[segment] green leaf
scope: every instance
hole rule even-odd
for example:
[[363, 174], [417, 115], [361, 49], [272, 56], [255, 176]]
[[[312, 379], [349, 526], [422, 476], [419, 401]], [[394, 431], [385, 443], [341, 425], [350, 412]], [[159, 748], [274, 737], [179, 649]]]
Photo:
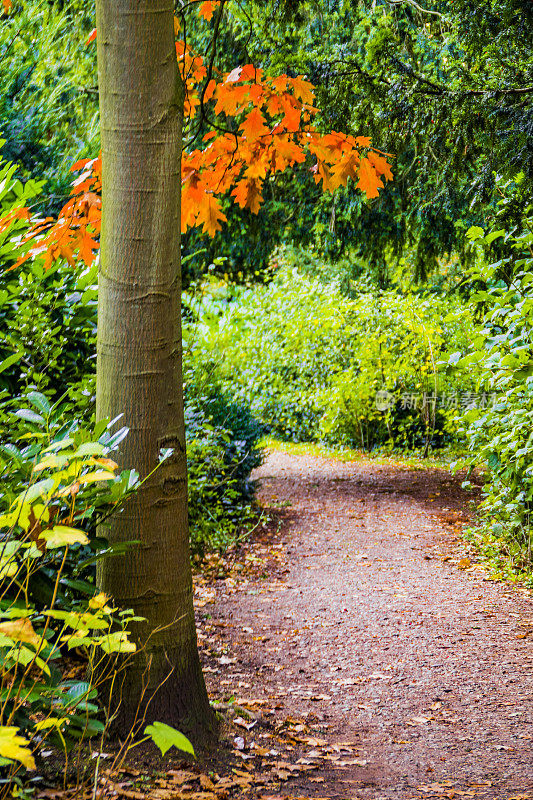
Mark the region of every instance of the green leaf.
[[101, 443], [97, 442], [86, 442], [81, 444], [74, 453], [72, 457], [92, 456], [96, 456], [100, 455], [104, 452], [105, 448]]
[[484, 231], [481, 227], [477, 226], [471, 226], [466, 233], [467, 238], [472, 241], [482, 238], [484, 235]]
[[457, 365], [457, 364], [461, 358], [462, 354], [461, 352], [456, 352], [449, 356], [448, 360], [448, 364], [452, 365]]
[[484, 241], [488, 244], [490, 244], [495, 240], [504, 236], [505, 234], [505, 230], [496, 230], [498, 231], [493, 231], [486, 236]]
[[31, 391], [25, 396], [28, 401], [36, 408], [44, 414], [47, 415], [50, 413], [51, 408], [50, 403], [48, 399], [45, 395], [40, 392], [35, 391]]
[[156, 720], [153, 724], [146, 727], [144, 733], [150, 737], [154, 743], [160, 750], [163, 756], [173, 746], [183, 751], [192, 754], [195, 758], [195, 753], [192, 744], [183, 734], [172, 727]]
[[7, 369], [11, 366], [16, 363], [21, 359], [23, 355], [23, 350], [16, 352], [2, 360], [0, 363], [0, 373], [4, 372]]
[[26, 421], [35, 423], [41, 425], [43, 425], [45, 422], [44, 418], [30, 409], [18, 409], [17, 411], [10, 413], [14, 416], [18, 417]]

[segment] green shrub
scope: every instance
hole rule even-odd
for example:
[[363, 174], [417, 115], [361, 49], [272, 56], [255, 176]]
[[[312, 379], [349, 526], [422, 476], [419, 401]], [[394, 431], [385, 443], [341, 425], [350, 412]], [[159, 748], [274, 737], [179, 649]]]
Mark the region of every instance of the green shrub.
[[[42, 191], [42, 184], [31, 180], [22, 183], [14, 165], [0, 160], [0, 390], [14, 397], [31, 388], [45, 393], [54, 401], [67, 393], [75, 406], [77, 418], [88, 412], [92, 390], [93, 367], [96, 336], [96, 266], [80, 274], [63, 263], [46, 272], [30, 258], [22, 268], [10, 269], [27, 250], [23, 238], [30, 225], [22, 210], [35, 201]], [[0, 418], [0, 433], [2, 438], [10, 432], [4, 430]]]
[[[250, 409], [269, 431], [288, 439], [353, 444], [368, 448], [387, 443], [401, 448], [429, 443], [438, 444], [451, 440], [456, 409], [444, 407], [444, 399], [465, 389], [437, 370], [437, 362], [455, 345], [466, 344], [472, 323], [470, 314], [458, 301], [431, 296], [362, 289], [351, 299], [344, 296], [336, 285], [327, 284], [284, 264], [280, 256], [281, 267], [269, 286], [254, 288], [228, 287], [213, 280], [205, 283], [199, 306], [195, 355], [222, 375], [223, 387]], [[375, 395], [382, 390], [389, 392], [385, 411], [378, 407]]]
[[[108, 456], [124, 435], [124, 430], [113, 434], [103, 422], [93, 432], [83, 428], [74, 420], [65, 421], [61, 407], [51, 406], [45, 395], [35, 392], [28, 394], [29, 405], [4, 407], [3, 413], [10, 416], [20, 435], [0, 447], [0, 657], [3, 663], [0, 690], [0, 763], [5, 787], [21, 782], [22, 768], [35, 769], [34, 756], [51, 742], [67, 752], [77, 741], [105, 732], [105, 712], [97, 698], [99, 685], [117, 669], [113, 654], [133, 652], [136, 646], [128, 638], [127, 624], [136, 619], [131, 612], [113, 608], [110, 599], [96, 592], [92, 571], [95, 560], [110, 551], [105, 541], [95, 537], [95, 527], [135, 488], [136, 478], [133, 472], [116, 473], [117, 466]], [[71, 666], [61, 658], [73, 648], [84, 650], [90, 677], [99, 665], [98, 679], [72, 680], [66, 675]]]
[[[533, 519], [533, 206], [525, 210], [523, 225], [510, 231], [495, 228], [485, 235], [483, 229], [475, 228], [468, 231], [478, 254], [477, 267], [471, 279], [478, 291], [472, 295], [472, 302], [483, 317], [484, 324], [467, 349], [451, 358], [455, 367], [476, 377], [480, 388], [491, 399], [484, 409], [472, 409], [463, 417], [469, 455], [459, 463], [473, 468], [481, 465], [485, 470], [484, 499], [480, 506], [478, 524], [474, 537], [485, 550], [514, 570], [530, 569], [533, 562]], [[489, 257], [497, 246], [497, 260], [491, 263]], [[500, 211], [504, 215], [508, 201], [504, 200]]]
[[201, 362], [199, 353], [194, 348], [194, 357], [187, 345], [195, 335], [194, 325], [185, 338], [185, 366], [186, 388], [185, 416], [187, 440], [190, 534], [192, 551], [201, 553], [207, 549], [217, 548], [224, 549], [238, 537], [254, 515], [253, 508], [254, 486], [250, 478], [251, 471], [261, 463], [262, 453], [258, 444], [264, 430], [252, 415], [249, 406], [242, 402], [237, 402], [223, 388], [217, 371]]

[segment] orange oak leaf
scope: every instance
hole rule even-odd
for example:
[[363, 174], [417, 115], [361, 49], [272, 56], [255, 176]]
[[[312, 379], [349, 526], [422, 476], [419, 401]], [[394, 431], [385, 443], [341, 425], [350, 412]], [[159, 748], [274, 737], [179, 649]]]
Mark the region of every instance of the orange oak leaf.
[[263, 198], [260, 193], [261, 187], [261, 182], [254, 180], [240, 180], [235, 188], [231, 193], [235, 198], [235, 200], [241, 208], [249, 208], [254, 213], [258, 213]]
[[379, 196], [378, 188], [383, 188], [384, 184], [376, 172], [368, 158], [362, 158], [359, 171], [359, 180], [356, 186], [364, 192], [368, 198], [374, 198]]
[[373, 166], [376, 171], [378, 175], [383, 175], [388, 180], [393, 180], [393, 174], [390, 165], [384, 157], [373, 151], [369, 151], [367, 155], [368, 159]]
[[360, 164], [360, 157], [358, 151], [351, 151], [342, 156], [333, 166], [331, 182], [335, 189], [342, 185], [345, 185], [348, 179], [357, 177]]
[[[318, 110], [311, 105], [314, 101], [314, 86], [301, 75], [294, 78], [284, 75], [270, 77], [252, 64], [240, 66], [216, 79], [212, 76], [206, 85], [207, 69], [203, 59], [179, 38], [175, 44], [177, 62], [186, 87], [185, 112], [192, 119], [202, 97], [210, 118], [222, 114], [227, 120], [202, 136], [196, 149], [182, 153], [182, 199], [181, 226], [183, 233], [190, 227], [201, 226], [204, 233], [213, 236], [226, 219], [219, 199], [230, 191], [237, 205], [257, 213], [263, 200], [261, 191], [264, 180], [271, 175], [304, 162], [310, 153], [317, 161], [311, 171], [315, 181], [325, 191], [334, 191], [350, 179], [370, 198], [377, 197], [386, 180], [392, 180], [389, 155], [373, 148], [370, 138], [362, 136], [355, 137], [334, 130], [322, 136], [311, 123]], [[30, 254], [24, 254], [19, 263], [30, 257], [40, 258], [46, 269], [60, 257], [72, 264], [78, 258], [89, 264], [98, 251], [101, 220], [101, 163], [99, 159], [77, 161], [72, 169], [80, 173], [73, 183], [71, 197], [55, 220], [37, 220], [25, 240]], [[210, 20], [220, 0], [201, 3], [200, 14]], [[94, 41], [96, 30], [88, 38]]]
[[213, 237], [217, 230], [221, 230], [221, 222], [227, 221], [227, 218], [221, 209], [219, 200], [211, 194], [206, 194], [205, 198], [197, 213], [197, 224], [203, 226], [202, 231]]
[[305, 104], [312, 105], [315, 96], [313, 84], [305, 80], [303, 76], [297, 76], [296, 78], [290, 79], [292, 86], [294, 96]]
[[213, 16], [214, 12], [216, 8], [219, 4], [219, 0], [205, 0], [205, 2], [201, 3], [199, 11], [200, 16], [204, 17], [209, 22]]
[[265, 119], [258, 108], [254, 108], [247, 116], [238, 128], [242, 131], [247, 140], [251, 142], [269, 134], [270, 132], [265, 123]]

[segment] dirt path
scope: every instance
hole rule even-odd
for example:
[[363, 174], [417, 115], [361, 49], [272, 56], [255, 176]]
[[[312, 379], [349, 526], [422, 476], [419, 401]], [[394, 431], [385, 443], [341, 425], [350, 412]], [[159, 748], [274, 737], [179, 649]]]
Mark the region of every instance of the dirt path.
[[[293, 735], [294, 759], [305, 772], [286, 766], [277, 791], [264, 797], [380, 798], [394, 800], [417, 798], [533, 798], [533, 691], [532, 659], [533, 603], [523, 592], [489, 580], [458, 551], [453, 527], [468, 515], [468, 503], [458, 481], [442, 471], [410, 471], [363, 462], [344, 463], [334, 460], [274, 452], [259, 471], [261, 504], [283, 510], [281, 527], [274, 542], [260, 542], [251, 549], [248, 561], [259, 565], [254, 577], [219, 582], [215, 601], [200, 609], [205, 630], [202, 641], [211, 682], [218, 692], [226, 685], [241, 704], [256, 709], [264, 722], [275, 708], [274, 730], [287, 725], [308, 735]], [[246, 770], [257, 763], [257, 751], [247, 755], [246, 729], [241, 742], [235, 740]], [[269, 558], [276, 574], [260, 572], [263, 558]]]

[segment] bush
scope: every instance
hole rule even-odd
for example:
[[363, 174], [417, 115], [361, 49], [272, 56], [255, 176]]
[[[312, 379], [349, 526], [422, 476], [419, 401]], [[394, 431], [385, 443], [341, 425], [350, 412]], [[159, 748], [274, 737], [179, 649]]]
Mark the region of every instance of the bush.
[[26, 252], [28, 245], [24, 243], [24, 235], [31, 224], [25, 208], [38, 197], [43, 185], [31, 180], [22, 185], [14, 165], [0, 160], [0, 393], [3, 389], [9, 396], [16, 396], [30, 388], [44, 392], [54, 401], [67, 393], [76, 407], [76, 416], [80, 417], [88, 408], [92, 390], [93, 365], [96, 336], [96, 266], [80, 274], [63, 263], [45, 272], [34, 260], [27, 261], [23, 269], [11, 269], [17, 260]]
[[243, 529], [253, 517], [254, 486], [250, 479], [251, 471], [261, 463], [262, 452], [258, 444], [264, 430], [253, 416], [247, 404], [235, 401], [223, 386], [217, 371], [212, 364], [201, 363], [201, 355], [193, 344], [196, 340], [196, 327], [190, 324], [185, 334], [185, 383], [186, 387], [185, 416], [187, 439], [189, 496], [189, 517], [191, 545], [194, 552], [201, 553], [206, 549], [219, 548], [224, 549], [243, 533]]
[[[112, 436], [104, 422], [93, 432], [83, 429], [75, 420], [65, 421], [61, 408], [51, 406], [45, 395], [35, 392], [28, 394], [29, 405], [2, 409], [20, 428], [19, 441], [2, 445], [0, 452], [0, 655], [2, 662], [2, 680], [0, 690], [0, 766], [4, 775], [0, 783], [21, 785], [21, 770], [35, 768], [35, 754], [52, 742], [67, 752], [78, 741], [105, 732], [105, 716], [97, 699], [97, 687], [117, 669], [113, 654], [133, 652], [136, 646], [128, 639], [127, 625], [136, 618], [131, 613], [113, 608], [108, 597], [96, 593], [93, 572], [95, 559], [110, 551], [105, 541], [95, 536], [95, 526], [134, 489], [136, 478], [131, 471], [116, 475], [117, 466], [108, 456], [124, 435], [121, 430]], [[67, 677], [71, 666], [60, 657], [75, 648], [84, 652], [90, 673], [111, 656], [95, 677], [80, 681]]]
[[[457, 465], [473, 468], [480, 465], [485, 469], [484, 501], [480, 504], [478, 525], [473, 535], [482, 548], [507, 568], [518, 570], [530, 569], [533, 562], [533, 367], [532, 363], [533, 327], [533, 206], [524, 212], [523, 225], [510, 231], [495, 228], [485, 235], [481, 228], [473, 228], [468, 233], [477, 251], [477, 268], [470, 278], [478, 290], [472, 297], [472, 303], [483, 316], [484, 324], [467, 349], [452, 359], [457, 368], [476, 376], [481, 391], [486, 392], [490, 401], [484, 409], [472, 409], [465, 414], [464, 423], [469, 455]], [[501, 202], [501, 214], [505, 213], [508, 199]], [[498, 259], [488, 264], [496, 247]]]
[[[469, 312], [457, 301], [413, 294], [403, 296], [391, 291], [360, 289], [354, 300], [344, 297], [337, 286], [325, 283], [282, 263], [270, 285], [252, 289], [206, 282], [200, 302], [195, 354], [221, 375], [223, 388], [249, 408], [268, 430], [289, 440], [321, 440], [370, 448], [387, 443], [399, 447], [444, 443], [453, 437], [455, 408], [444, 408], [443, 399], [453, 394], [457, 400], [459, 386], [453, 379], [437, 373], [437, 364], [450, 347], [466, 344], [472, 322]], [[379, 391], [386, 391], [384, 411], [375, 398]]]

